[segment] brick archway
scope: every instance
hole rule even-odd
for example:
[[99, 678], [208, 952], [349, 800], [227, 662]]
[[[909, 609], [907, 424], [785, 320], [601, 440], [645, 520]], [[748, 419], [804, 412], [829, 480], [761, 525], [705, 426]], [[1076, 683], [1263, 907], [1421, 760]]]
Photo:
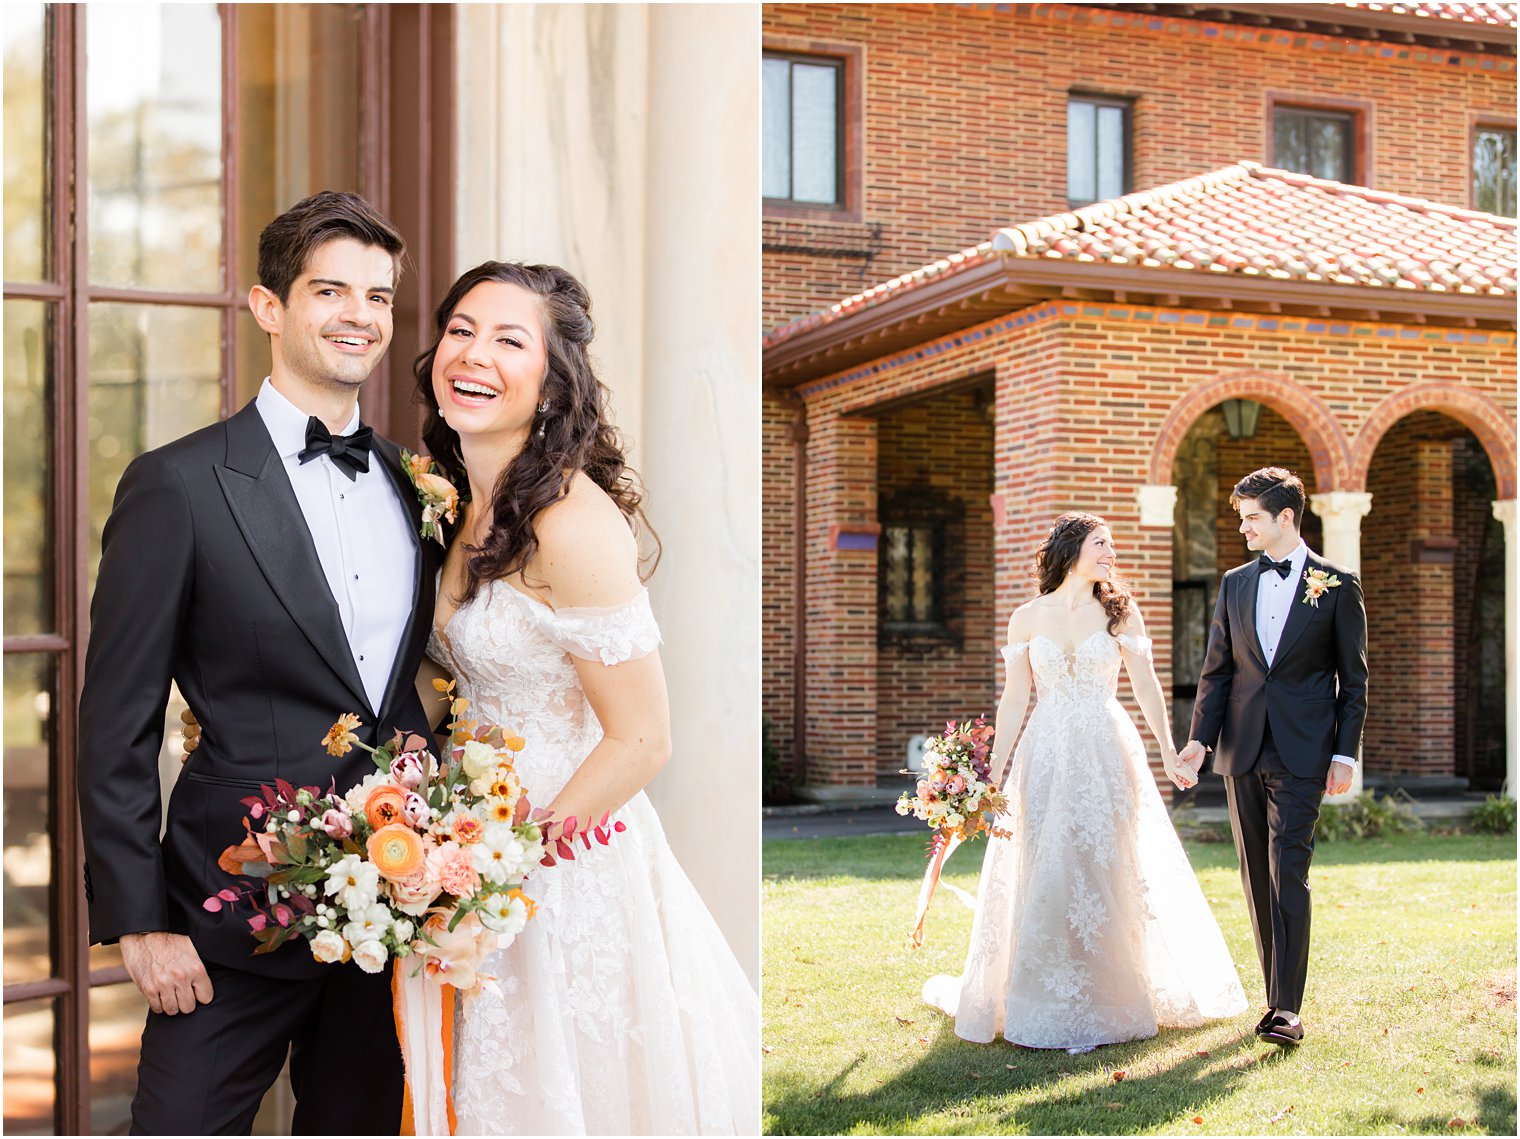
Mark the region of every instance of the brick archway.
[[1314, 395], [1287, 377], [1255, 370], [1228, 372], [1193, 389], [1171, 410], [1159, 433], [1150, 464], [1150, 483], [1160, 485], [1171, 484], [1176, 453], [1189, 429], [1202, 414], [1225, 400], [1235, 398], [1251, 399], [1271, 407], [1293, 427], [1308, 447], [1314, 467], [1316, 492], [1349, 489], [1351, 472], [1350, 448], [1331, 411]]
[[1408, 388], [1388, 398], [1376, 407], [1357, 435], [1351, 453], [1351, 489], [1364, 490], [1372, 458], [1383, 437], [1397, 422], [1413, 412], [1424, 410], [1440, 412], [1459, 422], [1473, 432], [1485, 451], [1494, 472], [1499, 500], [1516, 498], [1516, 428], [1503, 409], [1487, 397], [1472, 390], [1444, 384], [1425, 384]]

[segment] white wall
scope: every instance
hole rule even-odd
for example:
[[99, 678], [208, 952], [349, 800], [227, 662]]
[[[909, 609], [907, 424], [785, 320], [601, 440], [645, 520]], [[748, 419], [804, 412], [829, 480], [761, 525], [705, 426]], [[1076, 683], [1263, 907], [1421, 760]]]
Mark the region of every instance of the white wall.
[[674, 731], [673, 760], [649, 790], [676, 853], [752, 979], [759, 980], [759, 393], [758, 10], [750, 5], [464, 5], [458, 13], [456, 268], [492, 258], [558, 262], [583, 279], [593, 297], [598, 372], [614, 393], [616, 417], [648, 488], [647, 512], [664, 545], [663, 561], [649, 586], [661, 628]]

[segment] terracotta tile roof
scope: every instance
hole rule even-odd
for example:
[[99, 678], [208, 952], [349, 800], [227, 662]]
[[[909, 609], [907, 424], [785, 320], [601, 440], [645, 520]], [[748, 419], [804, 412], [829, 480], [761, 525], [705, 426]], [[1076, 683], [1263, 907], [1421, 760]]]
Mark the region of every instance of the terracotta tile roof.
[[1415, 15], [1437, 20], [1517, 27], [1517, 7], [1511, 3], [1426, 2], [1398, 3], [1356, 2], [1352, 1], [1339, 5], [1345, 7], [1389, 12], [1398, 15]]
[[940, 279], [997, 259], [1059, 259], [1155, 269], [1158, 273], [1189, 272], [1388, 289], [1491, 296], [1516, 296], [1516, 220], [1243, 162], [1204, 175], [1001, 230], [991, 240], [921, 268], [770, 331], [762, 341], [767, 348], [808, 329], [839, 320]]

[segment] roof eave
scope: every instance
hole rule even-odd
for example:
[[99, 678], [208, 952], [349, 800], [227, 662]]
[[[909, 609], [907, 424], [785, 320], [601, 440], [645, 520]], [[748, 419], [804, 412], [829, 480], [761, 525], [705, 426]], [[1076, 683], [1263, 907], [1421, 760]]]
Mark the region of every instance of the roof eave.
[[1207, 11], [1227, 10], [1276, 22], [1288, 20], [1316, 25], [1340, 26], [1344, 35], [1357, 39], [1358, 30], [1374, 30], [1380, 34], [1393, 33], [1396, 37], [1407, 36], [1414, 40], [1451, 40], [1454, 47], [1469, 44], [1481, 50], [1496, 48], [1505, 54], [1513, 54], [1516, 40], [1516, 28], [1483, 22], [1441, 19], [1408, 13], [1352, 8], [1330, 3], [1296, 3], [1290, 4], [1264, 2], [1260, 3], [1234, 3], [1198, 6], [1195, 18], [1208, 20]]
[[856, 313], [804, 330], [764, 351], [762, 374], [767, 387], [790, 388], [993, 319], [1044, 300], [1055, 299], [1266, 312], [1366, 321], [1512, 329], [1517, 325], [1515, 297], [1314, 282], [1191, 270], [1170, 270], [1051, 258], [1006, 257], [990, 260], [967, 271], [927, 283]]

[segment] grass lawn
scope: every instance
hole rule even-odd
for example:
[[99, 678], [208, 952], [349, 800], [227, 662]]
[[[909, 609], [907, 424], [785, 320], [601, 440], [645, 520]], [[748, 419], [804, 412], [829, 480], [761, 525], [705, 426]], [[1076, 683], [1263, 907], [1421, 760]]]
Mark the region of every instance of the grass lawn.
[[1514, 836], [1422, 835], [1318, 845], [1312, 877], [1315, 911], [1303, 1046], [1289, 1052], [1258, 1043], [1252, 1034], [1264, 998], [1232, 846], [1189, 843], [1188, 852], [1241, 974], [1251, 1009], [1239, 1017], [1079, 1056], [958, 1040], [948, 1017], [920, 1003], [921, 984], [932, 973], [959, 973], [969, 938], [972, 911], [945, 883], [974, 896], [984, 845], [966, 847], [952, 859], [931, 910], [925, 947], [915, 954], [903, 948], [924, 864], [922, 838], [906, 836], [771, 841], [764, 845], [764, 1130], [774, 1134], [1382, 1134], [1516, 1134], [1516, 842]]

